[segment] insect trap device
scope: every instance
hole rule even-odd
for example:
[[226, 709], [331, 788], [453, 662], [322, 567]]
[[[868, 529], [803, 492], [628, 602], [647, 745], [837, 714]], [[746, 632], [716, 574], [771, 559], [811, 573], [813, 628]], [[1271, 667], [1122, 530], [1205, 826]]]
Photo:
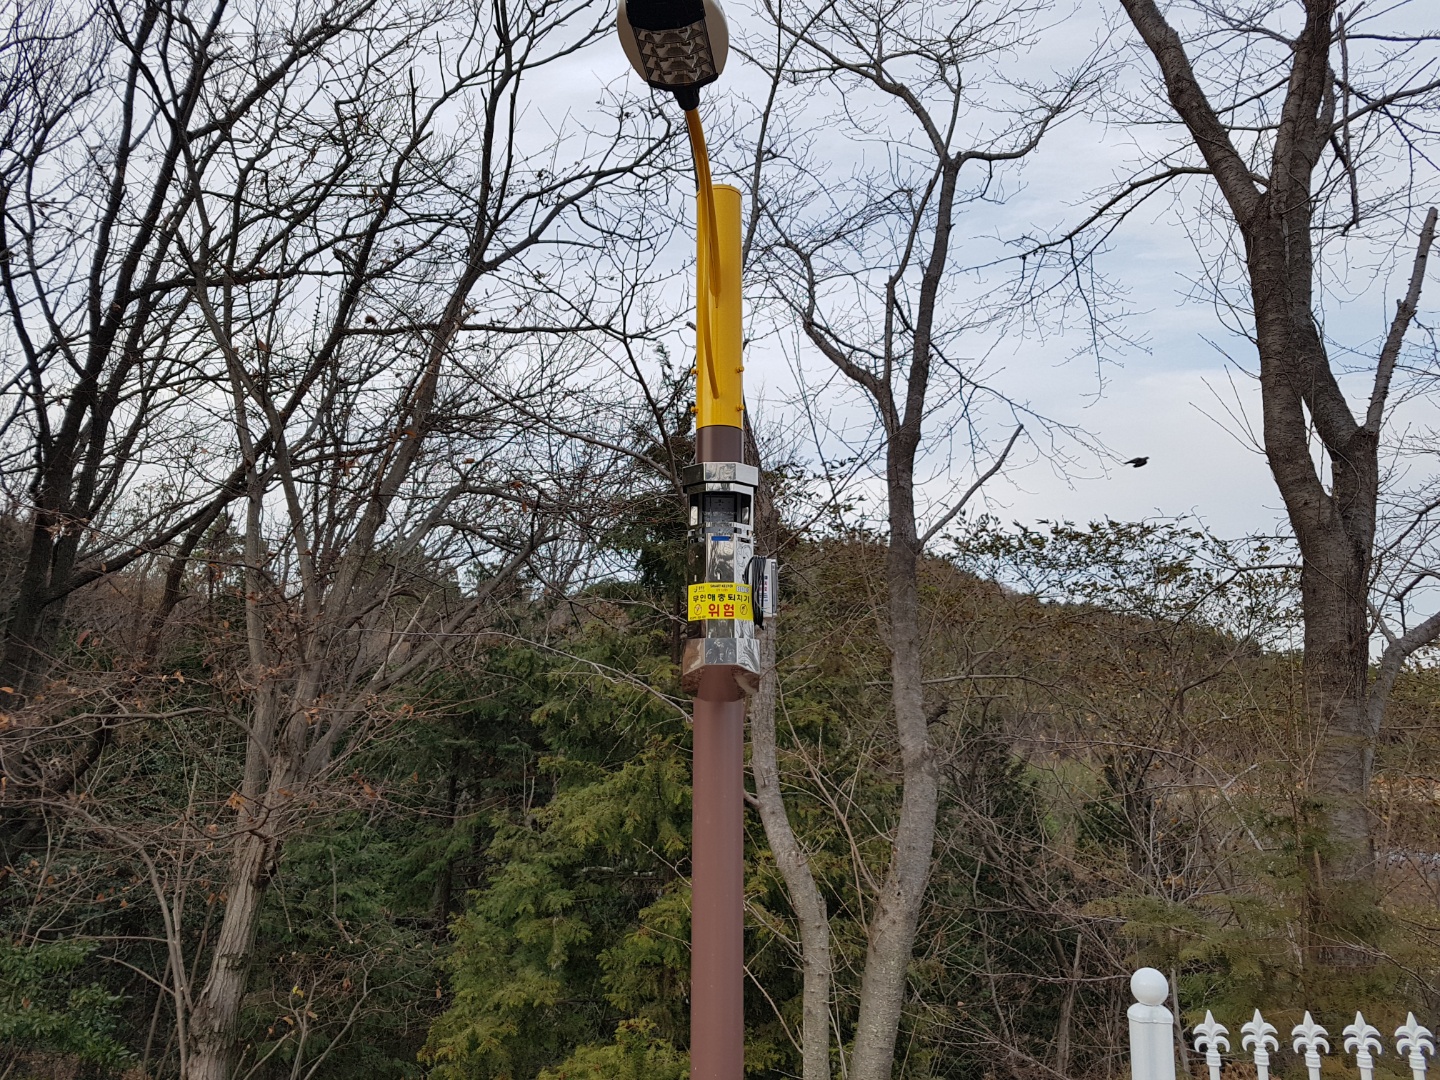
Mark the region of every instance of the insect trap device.
[[687, 555], [687, 601], [688, 633], [682, 661], [682, 680], [688, 685], [698, 680], [702, 668], [713, 666], [730, 667], [744, 688], [750, 691], [761, 669], [756, 631], [777, 614], [777, 561], [754, 554], [754, 498], [760, 475], [755, 467], [736, 462], [703, 462], [685, 468], [683, 476], [689, 507]]

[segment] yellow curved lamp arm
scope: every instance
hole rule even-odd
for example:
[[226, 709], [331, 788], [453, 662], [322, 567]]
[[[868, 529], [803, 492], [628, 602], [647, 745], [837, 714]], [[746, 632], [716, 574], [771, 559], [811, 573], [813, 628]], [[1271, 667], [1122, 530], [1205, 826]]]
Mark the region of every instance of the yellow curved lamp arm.
[[697, 178], [697, 428], [718, 425], [741, 427], [743, 422], [742, 353], [743, 316], [741, 290], [741, 193], [730, 185], [713, 186], [705, 140], [697, 109], [685, 113]]

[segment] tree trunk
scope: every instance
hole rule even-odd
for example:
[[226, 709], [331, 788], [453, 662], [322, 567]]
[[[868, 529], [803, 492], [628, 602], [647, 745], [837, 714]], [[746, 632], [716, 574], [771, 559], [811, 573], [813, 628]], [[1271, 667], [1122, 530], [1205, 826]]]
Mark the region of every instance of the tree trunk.
[[[1368, 808], [1371, 733], [1367, 705], [1369, 649], [1368, 589], [1379, 488], [1378, 442], [1348, 412], [1326, 401], [1334, 379], [1311, 313], [1310, 222], [1274, 222], [1267, 203], [1261, 219], [1245, 231], [1255, 308], [1266, 454], [1302, 554], [1303, 676], [1308, 733], [1313, 749], [1310, 758], [1300, 870], [1306, 879], [1312, 938], [1328, 939], [1345, 919], [1335, 904], [1347, 909], [1372, 880], [1374, 864]], [[1328, 492], [1311, 456], [1312, 424], [1319, 433], [1332, 470]], [[1303, 224], [1303, 242], [1286, 241], [1289, 234]], [[1345, 414], [1325, 416], [1328, 406]]]
[[887, 563], [893, 707], [901, 757], [904, 792], [889, 865], [867, 929], [867, 950], [850, 1076], [854, 1080], [890, 1080], [912, 949], [932, 859], [939, 790], [938, 773], [924, 715], [918, 591], [918, 546], [913, 499], [913, 450], [892, 436], [888, 470], [890, 537]]
[[[1153, 0], [1121, 0], [1157, 63], [1171, 103], [1220, 190], [1243, 238], [1260, 371], [1265, 453], [1302, 555], [1303, 667], [1306, 743], [1297, 748], [1307, 773], [1300, 831], [1299, 869], [1305, 880], [1310, 946], [1322, 960], [1354, 964], [1369, 912], [1375, 866], [1368, 796], [1374, 744], [1390, 683], [1402, 659], [1440, 630], [1429, 622], [1394, 645], [1394, 661], [1369, 688], [1370, 578], [1380, 490], [1379, 444], [1399, 349], [1415, 312], [1434, 229], [1435, 214], [1427, 215], [1408, 291], [1400, 303], [1377, 362], [1367, 410], [1357, 419], [1329, 361], [1315, 309], [1315, 171], [1344, 119], [1337, 111], [1331, 51], [1345, 27], [1337, 24], [1334, 0], [1313, 0], [1304, 5], [1305, 27], [1293, 40], [1291, 64], [1263, 178], [1231, 140], [1230, 120], [1215, 111], [1189, 62], [1184, 43]], [[1311, 454], [1317, 436], [1330, 471], [1329, 484]]]
[[1366, 697], [1368, 666], [1368, 629], [1365, 617], [1365, 579], [1353, 562], [1347, 579], [1336, 580], [1307, 558], [1301, 577], [1306, 618], [1303, 659], [1306, 706], [1314, 733], [1315, 749], [1309, 784], [1310, 803], [1323, 826], [1321, 871], [1325, 879], [1312, 883], [1317, 890], [1351, 883], [1362, 887], [1373, 878], [1374, 854], [1367, 802], [1370, 782], [1371, 736]]
[[54, 618], [46, 619], [51, 600], [50, 587], [54, 575], [56, 552], [55, 534], [64, 518], [36, 509], [31, 529], [25, 568], [18, 585], [5, 633], [3, 654], [0, 658], [0, 680], [23, 693], [29, 690], [34, 679], [44, 668], [43, 658], [50, 644], [47, 631]]
[[[1055, 1043], [1055, 1071], [1062, 1076], [1068, 1073], [1070, 1058], [1075, 1004], [1081, 984], [1083, 932], [1077, 927], [1070, 976], [1066, 983], [1061, 1003]], [[1057, 960], [1071, 959], [1063, 956], [1064, 950], [1062, 944], [1057, 941]]]
[[759, 812], [766, 837], [788, 891], [800, 931], [803, 982], [802, 999], [802, 1080], [830, 1080], [830, 995], [832, 971], [827, 906], [813, 876], [808, 859], [791, 828], [782, 798], [776, 751], [775, 716], [778, 682], [775, 670], [775, 628], [772, 622], [760, 634], [762, 673], [758, 690], [750, 702], [749, 714], [752, 748], [752, 765]]
[[[785, 884], [800, 930], [802, 967], [802, 1080], [830, 1080], [830, 1049], [832, 965], [827, 904], [816, 883], [807, 856], [791, 828], [781, 789], [777, 755], [776, 720], [779, 692], [776, 664], [776, 621], [770, 621], [759, 633], [761, 676], [747, 711], [751, 737], [751, 765], [756, 787], [756, 801], [766, 838]], [[769, 479], [762, 470], [755, 506], [756, 539], [762, 551], [777, 555], [780, 548], [780, 520]], [[759, 447], [747, 414], [743, 429], [746, 462], [759, 468], [763, 465]]]
[[247, 985], [256, 932], [275, 854], [273, 841], [259, 831], [241, 833], [232, 857], [224, 912], [205, 984], [199, 995], [188, 1023], [189, 1047], [183, 1075], [184, 1080], [230, 1080], [235, 1058], [238, 1019]]

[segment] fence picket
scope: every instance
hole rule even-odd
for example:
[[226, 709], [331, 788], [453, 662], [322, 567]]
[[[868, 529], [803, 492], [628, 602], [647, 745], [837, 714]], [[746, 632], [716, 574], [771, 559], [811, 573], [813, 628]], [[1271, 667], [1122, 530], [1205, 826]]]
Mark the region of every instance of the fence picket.
[[1214, 1020], [1211, 1012], [1207, 1010], [1205, 1020], [1192, 1029], [1195, 1034], [1194, 1044], [1196, 1052], [1204, 1052], [1209, 1073], [1209, 1080], [1220, 1080], [1222, 1061], [1220, 1054], [1221, 1049], [1229, 1051], [1228, 1028]]
[[1343, 1049], [1354, 1054], [1362, 1080], [1373, 1080], [1374, 1054], [1382, 1054], [1382, 1045], [1380, 1041], [1378, 1029], [1367, 1023], [1361, 1013], [1357, 1011], [1354, 1022], [1346, 1026], [1343, 1032], [1345, 1039]]
[[1257, 1074], [1257, 1080], [1269, 1080], [1269, 1067], [1270, 1063], [1269, 1050], [1278, 1049], [1277, 1030], [1274, 1026], [1264, 1020], [1260, 1011], [1256, 1008], [1252, 1020], [1242, 1026], [1242, 1048], [1253, 1048], [1253, 1058]]
[[1395, 1030], [1397, 1055], [1408, 1056], [1408, 1063], [1411, 1069], [1413, 1080], [1426, 1080], [1427, 1063], [1424, 1054], [1429, 1053], [1433, 1056], [1435, 1048], [1432, 1034], [1430, 1030], [1418, 1024], [1412, 1011], [1407, 1016], [1406, 1024]]
[[1297, 1053], [1304, 1049], [1304, 1058], [1310, 1080], [1321, 1080], [1321, 1071], [1320, 1046], [1327, 1055], [1331, 1048], [1327, 1038], [1328, 1032], [1324, 1027], [1315, 1023], [1309, 1011], [1305, 1012], [1303, 1021], [1292, 1029], [1293, 1049]]

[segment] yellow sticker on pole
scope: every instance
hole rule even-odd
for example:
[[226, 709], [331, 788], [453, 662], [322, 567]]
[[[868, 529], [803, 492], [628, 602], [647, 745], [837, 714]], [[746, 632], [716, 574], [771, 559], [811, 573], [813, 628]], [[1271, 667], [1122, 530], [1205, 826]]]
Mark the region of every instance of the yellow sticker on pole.
[[691, 584], [688, 588], [688, 620], [693, 621], [712, 619], [728, 619], [753, 620], [750, 585], [731, 582]]

